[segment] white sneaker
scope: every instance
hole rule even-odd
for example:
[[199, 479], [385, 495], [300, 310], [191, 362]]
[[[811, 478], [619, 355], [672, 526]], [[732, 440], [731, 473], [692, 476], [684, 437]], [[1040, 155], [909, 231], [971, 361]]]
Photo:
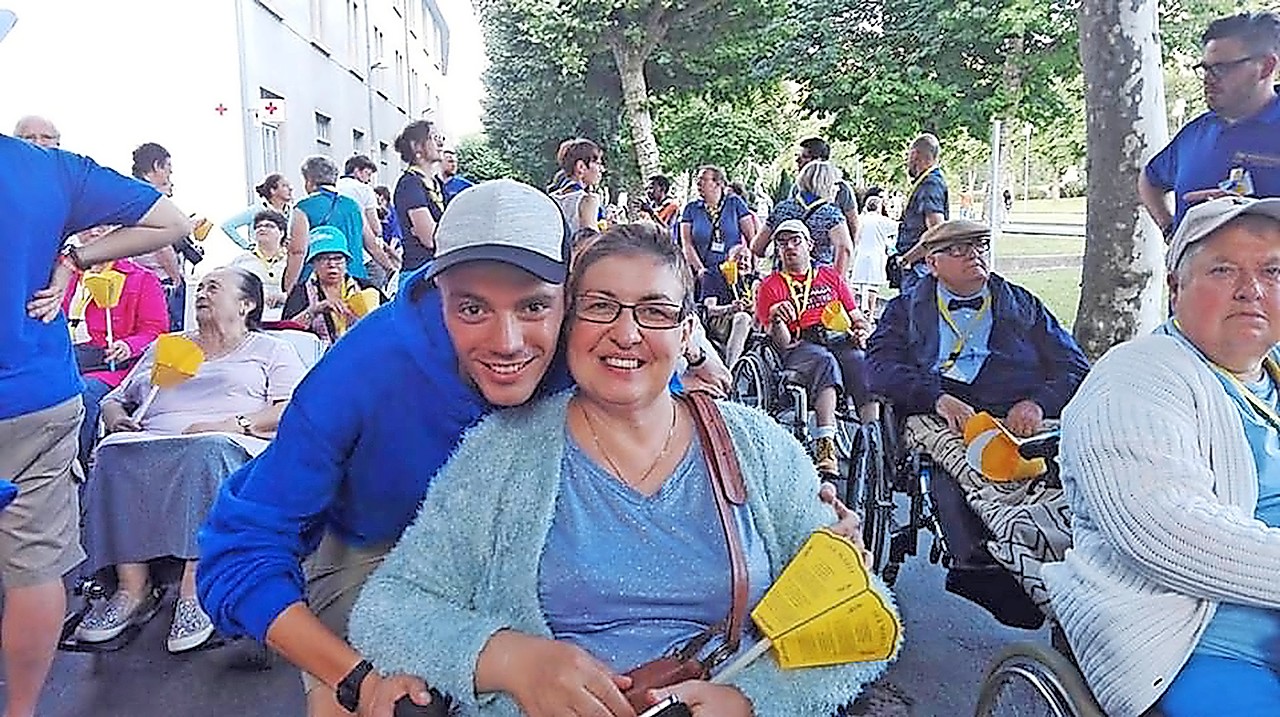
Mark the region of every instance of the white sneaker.
[[179, 653], [193, 649], [203, 644], [212, 636], [214, 629], [210, 619], [200, 606], [196, 598], [179, 598], [175, 606], [174, 617], [167, 640], [167, 648], [170, 653]]

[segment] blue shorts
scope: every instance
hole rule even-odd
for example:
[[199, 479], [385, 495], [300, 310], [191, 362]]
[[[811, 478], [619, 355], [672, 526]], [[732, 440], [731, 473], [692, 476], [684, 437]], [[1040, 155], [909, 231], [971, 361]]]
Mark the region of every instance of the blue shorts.
[[1265, 717], [1280, 714], [1280, 675], [1271, 669], [1248, 662], [1213, 656], [1193, 655], [1176, 677], [1157, 705], [1164, 717], [1202, 717], [1206, 715], [1229, 715], [1233, 717]]

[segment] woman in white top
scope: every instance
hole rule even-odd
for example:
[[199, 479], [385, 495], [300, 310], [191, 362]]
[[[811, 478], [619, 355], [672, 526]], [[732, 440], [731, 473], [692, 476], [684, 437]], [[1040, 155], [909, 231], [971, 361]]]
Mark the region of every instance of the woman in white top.
[[603, 218], [601, 211], [601, 200], [595, 189], [601, 182], [605, 166], [601, 148], [589, 139], [576, 138], [562, 142], [557, 157], [560, 170], [548, 191], [561, 210], [572, 233], [584, 227], [596, 227]]
[[859, 305], [874, 308], [879, 288], [889, 282], [885, 270], [888, 253], [895, 241], [897, 224], [884, 215], [881, 196], [871, 196], [865, 200], [863, 212], [859, 220], [850, 280], [859, 297]]
[[[273, 210], [287, 217], [290, 213], [293, 199], [291, 183], [281, 174], [274, 173], [267, 176], [262, 183], [255, 187], [255, 193], [261, 198], [260, 202], [253, 205], [223, 223], [221, 227], [226, 234], [242, 248], [252, 249], [252, 229], [256, 221], [255, 217], [260, 212], [267, 209]], [[250, 231], [242, 236], [240, 227], [250, 227]]]
[[253, 236], [256, 244], [249, 251], [233, 260], [231, 266], [245, 269], [258, 276], [262, 282], [265, 296], [264, 321], [280, 321], [287, 294], [282, 285], [287, 256], [287, 250], [284, 239], [287, 229], [287, 220], [283, 214], [273, 210], [262, 210], [253, 217]]

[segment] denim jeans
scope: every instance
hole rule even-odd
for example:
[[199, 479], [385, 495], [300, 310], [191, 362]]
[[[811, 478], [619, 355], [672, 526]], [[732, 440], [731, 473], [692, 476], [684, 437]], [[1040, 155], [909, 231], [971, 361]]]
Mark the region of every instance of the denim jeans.
[[82, 465], [87, 471], [89, 463], [89, 458], [98, 436], [98, 425], [101, 412], [100, 403], [103, 397], [112, 390], [107, 384], [97, 378], [84, 378], [85, 387], [82, 393], [82, 397], [85, 411], [79, 434], [79, 457]]

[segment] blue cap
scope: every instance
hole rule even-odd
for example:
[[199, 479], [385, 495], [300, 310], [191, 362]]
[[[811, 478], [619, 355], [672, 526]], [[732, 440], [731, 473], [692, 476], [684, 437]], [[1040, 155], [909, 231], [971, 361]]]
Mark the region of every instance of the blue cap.
[[338, 253], [344, 256], [349, 262], [352, 258], [349, 250], [346, 236], [342, 231], [332, 226], [324, 225], [310, 229], [306, 263], [309, 263], [319, 255], [329, 253]]

